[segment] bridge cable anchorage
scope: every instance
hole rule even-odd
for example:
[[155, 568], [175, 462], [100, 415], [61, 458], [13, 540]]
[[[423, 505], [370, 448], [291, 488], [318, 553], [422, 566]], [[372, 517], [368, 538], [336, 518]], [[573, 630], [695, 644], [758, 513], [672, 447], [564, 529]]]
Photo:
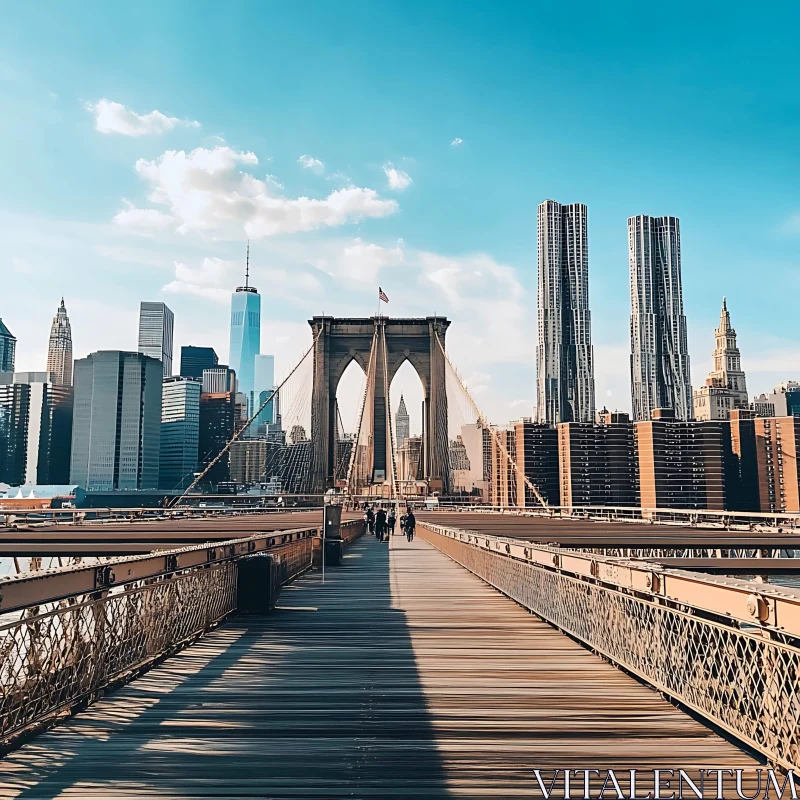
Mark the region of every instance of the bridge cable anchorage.
[[[478, 406], [451, 361], [445, 349], [437, 332], [435, 332], [436, 341], [442, 353], [446, 364], [461, 390], [471, 405], [476, 417], [478, 425], [483, 429], [488, 431], [498, 449], [506, 459], [516, 475], [521, 478], [527, 487], [533, 494], [536, 499], [544, 509], [549, 509], [549, 505], [533, 482], [522, 472], [492, 425], [488, 423], [487, 419]], [[524, 506], [525, 500], [523, 496], [522, 505]], [[520, 498], [517, 498], [517, 506], [519, 503]]]
[[[371, 417], [373, 404], [370, 400], [370, 394], [374, 392], [374, 382], [372, 378], [375, 368], [377, 344], [377, 332], [374, 332], [373, 337], [367, 371], [364, 391], [356, 436], [351, 449], [347, 480], [347, 490], [349, 495], [354, 498], [358, 495], [359, 467], [363, 470], [362, 481], [369, 468], [367, 461], [369, 457], [369, 443], [362, 445], [361, 440], [364, 433], [369, 440], [372, 423]], [[368, 413], [371, 419], [365, 428], [364, 426], [364, 418]]]
[[320, 333], [316, 334], [310, 346], [297, 363], [279, 385], [273, 389], [267, 398], [263, 401], [258, 410], [254, 412], [239, 430], [235, 432], [233, 436], [222, 449], [209, 463], [205, 468], [169, 507], [176, 508], [210, 471], [229, 451], [231, 447], [243, 434], [267, 407], [274, 398], [278, 398], [280, 391], [289, 381], [314, 350]]

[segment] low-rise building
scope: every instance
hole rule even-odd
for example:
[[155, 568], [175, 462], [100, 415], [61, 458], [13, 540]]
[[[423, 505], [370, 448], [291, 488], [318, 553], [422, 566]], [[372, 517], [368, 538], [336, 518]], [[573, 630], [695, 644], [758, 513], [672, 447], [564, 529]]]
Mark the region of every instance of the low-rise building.
[[549, 505], [558, 506], [560, 503], [558, 434], [556, 429], [547, 425], [534, 423], [528, 417], [514, 423], [513, 456], [518, 466], [515, 476], [516, 483], [515, 500], [518, 505], [528, 507], [539, 507], [539, 502], [525, 479], [535, 486], [544, 501]]
[[230, 452], [230, 480], [240, 484], [251, 485], [259, 483], [264, 479], [265, 466], [267, 459], [268, 443], [266, 439], [239, 439], [232, 444]]
[[583, 423], [563, 423], [558, 425], [559, 467], [560, 492], [561, 504], [565, 506], [607, 506], [630, 507], [638, 504], [634, 434], [633, 426], [626, 414], [619, 412], [601, 412], [598, 418], [601, 423], [594, 425]]
[[727, 423], [723, 426], [726, 496], [726, 506], [728, 510], [753, 512], [760, 511], [758, 471], [755, 428], [756, 424], [754, 411], [746, 409], [733, 409]]
[[[496, 428], [493, 432], [493, 440], [491, 466], [491, 485], [489, 501], [491, 505], [501, 507], [517, 507], [517, 484], [519, 472], [523, 466], [516, 462], [516, 442], [515, 431], [511, 429]], [[518, 471], [513, 467], [517, 463]]]
[[772, 393], [760, 395], [754, 399], [754, 409], [758, 416], [771, 417], [782, 417], [800, 414], [800, 383], [793, 381], [785, 381], [775, 387]]
[[766, 512], [800, 513], [800, 472], [798, 468], [798, 454], [800, 450], [800, 417], [794, 416], [767, 418], [756, 418], [754, 422], [760, 510]]
[[641, 507], [647, 509], [661, 508], [725, 510], [726, 506], [723, 422], [709, 421], [702, 422], [676, 421], [671, 409], [655, 409], [651, 420], [634, 423], [640, 500]]

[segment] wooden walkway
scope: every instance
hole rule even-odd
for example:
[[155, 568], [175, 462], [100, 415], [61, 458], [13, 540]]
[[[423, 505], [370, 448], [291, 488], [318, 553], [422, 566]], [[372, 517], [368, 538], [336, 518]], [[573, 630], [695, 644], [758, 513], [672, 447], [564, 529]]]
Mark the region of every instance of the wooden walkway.
[[328, 571], [324, 585], [319, 574], [306, 576], [284, 590], [277, 612], [265, 618], [236, 618], [193, 646], [0, 762], [0, 797], [33, 798], [342, 798], [536, 797], [532, 768], [677, 768], [754, 766], [752, 758], [662, 700], [658, 695], [540, 621], [421, 540], [409, 544], [398, 535], [388, 547], [368, 537], [348, 548], [343, 566]]

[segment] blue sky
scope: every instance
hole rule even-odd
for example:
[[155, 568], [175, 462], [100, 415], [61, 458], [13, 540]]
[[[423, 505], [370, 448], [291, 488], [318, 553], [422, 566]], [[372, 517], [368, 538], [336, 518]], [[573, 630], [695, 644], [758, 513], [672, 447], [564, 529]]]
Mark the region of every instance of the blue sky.
[[[43, 369], [49, 321], [63, 292], [73, 324], [76, 357], [102, 347], [135, 348], [137, 301], [162, 298], [175, 310], [177, 344], [211, 344], [227, 359], [228, 293], [240, 280], [245, 238], [251, 236], [254, 280], [263, 296], [262, 352], [275, 352], [279, 375], [308, 344], [307, 318], [314, 313], [369, 315], [380, 283], [391, 298], [389, 314], [450, 315], [449, 350], [493, 422], [530, 414], [534, 398], [536, 318], [536, 207], [545, 197], [589, 206], [590, 278], [598, 404], [629, 407], [626, 217], [635, 213], [681, 217], [684, 291], [694, 386], [706, 378], [722, 294], [727, 296], [752, 394], [800, 374], [796, 307], [800, 281], [800, 67], [795, 53], [800, 7], [779, 1], [755, 12], [750, 4], [532, 3], [88, 3], [4, 4], [0, 50], [0, 315], [18, 337], [18, 369]], [[413, 374], [397, 379], [413, 395]]]

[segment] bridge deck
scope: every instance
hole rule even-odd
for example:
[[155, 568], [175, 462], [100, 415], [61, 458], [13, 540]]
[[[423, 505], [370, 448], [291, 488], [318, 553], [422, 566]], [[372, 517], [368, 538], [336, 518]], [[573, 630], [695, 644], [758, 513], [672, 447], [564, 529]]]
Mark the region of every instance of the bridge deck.
[[753, 532], [668, 524], [650, 524], [645, 522], [589, 520], [521, 516], [512, 514], [448, 511], [430, 511], [417, 514], [420, 521], [492, 535], [571, 547], [590, 548], [782, 548], [790, 549], [800, 548], [800, 533], [789, 531], [782, 533]]
[[324, 586], [318, 573], [306, 576], [284, 590], [278, 611], [269, 617], [235, 619], [138, 680], [0, 761], [0, 797], [38, 798], [51, 797], [271, 797], [421, 797], [536, 796], [531, 768], [593, 768], [753, 766], [754, 760], [646, 688], [526, 612], [424, 542], [394, 538], [388, 548], [369, 537], [349, 547], [343, 566], [328, 572]]

